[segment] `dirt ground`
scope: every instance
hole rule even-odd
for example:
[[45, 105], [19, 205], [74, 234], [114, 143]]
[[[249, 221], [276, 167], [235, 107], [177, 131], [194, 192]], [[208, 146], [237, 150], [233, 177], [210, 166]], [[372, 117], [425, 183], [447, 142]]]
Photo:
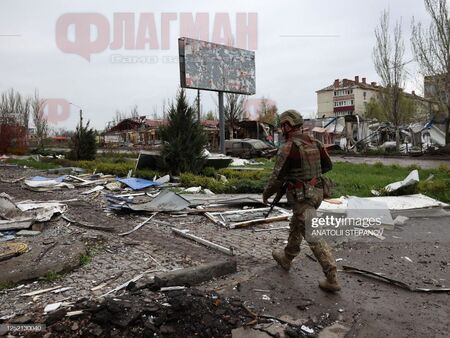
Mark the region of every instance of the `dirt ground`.
[[[305, 337], [448, 337], [450, 328], [450, 293], [425, 293], [413, 292], [367, 277], [340, 271], [338, 276], [343, 290], [337, 294], [328, 294], [318, 288], [317, 282], [322, 276], [320, 266], [310, 258], [311, 252], [304, 244], [289, 273], [282, 271], [271, 258], [271, 250], [283, 246], [287, 236], [287, 230], [260, 232], [252, 231], [271, 227], [264, 225], [232, 230], [219, 227], [200, 214], [181, 217], [159, 214], [154, 218], [165, 223], [150, 222], [129, 236], [121, 237], [118, 233], [129, 230], [141, 222], [145, 215], [119, 214], [106, 210], [104, 198], [81, 195], [81, 189], [55, 191], [50, 193], [28, 191], [18, 183], [0, 183], [0, 192], [5, 192], [16, 200], [70, 200], [66, 214], [69, 218], [91, 224], [113, 228], [114, 232], [87, 229], [59, 218], [46, 223], [40, 235], [23, 239], [32, 248], [57, 243], [36, 260], [32, 251], [0, 263], [0, 280], [5, 279], [11, 266], [38, 265], [48, 254], [63, 259], [73, 243], [83, 243], [83, 264], [70, 271], [59, 265], [48, 265], [44, 278], [16, 283], [0, 291], [0, 323], [45, 323], [48, 329], [33, 335], [49, 337], [72, 336], [99, 336], [226, 337]], [[386, 239], [362, 242], [331, 243], [339, 268], [346, 265], [382, 273], [415, 287], [450, 287], [450, 216], [438, 216], [434, 210], [428, 210], [420, 215], [411, 218], [403, 225], [384, 233]], [[102, 295], [146, 271], [150, 275], [160, 271], [178, 269], [231, 258], [223, 254], [174, 235], [169, 226], [189, 230], [196, 235], [227, 247], [233, 246], [238, 264], [237, 273], [210, 281], [193, 288], [165, 293], [148, 290], [121, 290], [102, 301]], [[91, 309], [86, 315], [67, 318], [59, 310], [49, 315], [43, 315], [44, 306], [57, 302], [73, 303], [67, 310]], [[0, 169], [0, 177], [5, 180], [44, 173], [35, 170], [9, 167]], [[46, 292], [38, 296], [21, 296], [25, 293], [57, 286], [69, 287], [61, 293]], [[292, 325], [273, 324], [266, 318], [272, 316]], [[248, 329], [238, 329], [247, 323], [256, 324], [254, 314], [258, 315], [259, 324]], [[280, 222], [271, 225], [277, 227], [288, 223]]]

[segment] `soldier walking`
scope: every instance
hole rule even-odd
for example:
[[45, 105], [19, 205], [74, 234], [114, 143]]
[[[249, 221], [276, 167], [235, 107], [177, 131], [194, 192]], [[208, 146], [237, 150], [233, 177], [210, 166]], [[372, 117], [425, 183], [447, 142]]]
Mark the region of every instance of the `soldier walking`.
[[279, 150], [273, 172], [263, 193], [263, 201], [267, 204], [269, 198], [280, 190], [284, 182], [287, 182], [287, 198], [293, 209], [293, 214], [290, 224], [290, 231], [286, 248], [273, 250], [272, 255], [275, 260], [284, 270], [289, 271], [292, 261], [300, 252], [300, 245], [303, 239], [307, 241], [311, 249], [321, 266], [326, 278], [319, 282], [319, 287], [326, 291], [333, 292], [339, 291], [340, 287], [337, 281], [336, 262], [327, 243], [322, 239], [305, 237], [305, 226], [311, 225], [312, 218], [316, 217], [316, 210], [320, 205], [323, 199], [323, 183], [321, 175], [332, 168], [331, 160], [321, 142], [302, 132], [303, 118], [296, 110], [288, 110], [280, 115], [281, 128], [286, 142]]

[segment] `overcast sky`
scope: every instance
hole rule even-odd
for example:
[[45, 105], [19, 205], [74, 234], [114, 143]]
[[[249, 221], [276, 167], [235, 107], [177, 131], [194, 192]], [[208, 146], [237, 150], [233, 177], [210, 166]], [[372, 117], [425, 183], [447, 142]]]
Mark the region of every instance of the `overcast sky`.
[[[308, 117], [317, 110], [315, 91], [329, 85], [337, 78], [367, 77], [367, 81], [380, 81], [373, 68], [372, 53], [374, 42], [374, 29], [377, 25], [381, 11], [389, 7], [392, 20], [402, 18], [406, 48], [406, 59], [412, 59], [409, 40], [411, 18], [429, 22], [422, 0], [313, 0], [294, 1], [258, 0], [249, 1], [183, 0], [150, 0], [132, 1], [106, 0], [98, 1], [2, 0], [0, 4], [0, 92], [12, 88], [30, 96], [37, 87], [42, 98], [67, 100], [83, 108], [84, 115], [97, 129], [103, 129], [116, 110], [128, 110], [137, 104], [140, 115], [152, 116], [155, 110], [162, 116], [163, 100], [173, 98], [179, 85], [179, 67], [177, 62], [167, 62], [163, 57], [178, 57], [177, 39], [180, 31], [180, 13], [209, 13], [210, 29], [212, 33], [216, 13], [229, 13], [232, 33], [236, 33], [236, 13], [257, 13], [256, 93], [252, 98], [268, 97], [276, 103], [280, 112], [293, 107]], [[132, 13], [138, 26], [140, 13], [153, 13], [157, 24], [159, 49], [136, 50], [128, 48], [113, 49], [108, 46], [91, 55], [90, 60], [64, 50], [56, 44], [56, 27], [58, 19], [68, 13], [98, 13], [106, 18], [106, 24], [111, 30], [111, 42], [114, 38], [114, 13]], [[170, 23], [169, 50], [160, 49], [162, 42], [160, 24], [162, 13], [177, 13], [177, 18]], [[421, 91], [422, 79], [416, 72], [414, 64], [410, 64], [407, 90]], [[202, 91], [202, 110], [216, 110], [217, 93]], [[145, 56], [157, 62], [120, 63], [112, 61], [114, 54], [122, 57]], [[77, 108], [72, 106], [69, 118], [52, 125], [57, 127], [74, 128], [78, 117]], [[72, 26], [66, 40], [74, 39], [75, 34]], [[194, 98], [196, 91], [188, 89], [190, 100]]]

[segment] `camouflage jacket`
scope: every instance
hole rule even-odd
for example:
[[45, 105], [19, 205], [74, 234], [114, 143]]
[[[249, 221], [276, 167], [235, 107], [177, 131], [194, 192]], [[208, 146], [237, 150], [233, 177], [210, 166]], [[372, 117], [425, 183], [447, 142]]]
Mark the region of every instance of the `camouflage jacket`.
[[[323, 146], [319, 141], [300, 131], [293, 132], [287, 141], [279, 150], [274, 168], [270, 178], [263, 193], [263, 198], [267, 199], [278, 191], [286, 180], [295, 181], [294, 177], [301, 178], [301, 173], [305, 171], [315, 173], [313, 176], [318, 176], [322, 173], [329, 171], [332, 166], [331, 161], [326, 151]], [[317, 147], [315, 152], [307, 152], [301, 151], [297, 145], [300, 142], [314, 146], [312, 147]], [[309, 159], [301, 158], [301, 154], [311, 154]], [[306, 168], [303, 166], [309, 166]]]

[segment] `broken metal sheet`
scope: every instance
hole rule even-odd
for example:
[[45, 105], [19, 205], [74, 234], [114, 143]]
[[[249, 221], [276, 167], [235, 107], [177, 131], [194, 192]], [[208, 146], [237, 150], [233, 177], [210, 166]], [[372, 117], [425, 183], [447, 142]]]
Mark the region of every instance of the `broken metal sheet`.
[[54, 179], [40, 180], [35, 180], [31, 179], [29, 180], [25, 180], [24, 183], [26, 187], [32, 189], [32, 190], [43, 191], [49, 191], [55, 189], [59, 189], [63, 187], [69, 188], [70, 189], [74, 189], [74, 185], [67, 183], [58, 181]]
[[171, 182], [170, 181], [170, 175], [167, 175], [163, 176], [155, 180], [155, 182], [158, 182], [159, 184], [163, 184]]
[[353, 197], [354, 196], [348, 198], [347, 218], [354, 219], [363, 219], [367, 218], [374, 219], [380, 219], [382, 225], [388, 225], [393, 226], [394, 224], [388, 205], [382, 201], [369, 201], [363, 198]]
[[392, 183], [387, 185], [384, 189], [388, 192], [392, 192], [411, 185], [417, 184], [419, 181], [419, 177], [418, 170], [414, 170], [409, 173], [409, 174], [404, 180]]
[[274, 207], [270, 217], [265, 217], [270, 208], [266, 207], [267, 208], [260, 208], [241, 210], [237, 210], [222, 212], [209, 213], [205, 213], [206, 218], [207, 217], [215, 223], [229, 228], [231, 229], [248, 226], [263, 223], [267, 223], [271, 222], [287, 220], [293, 214], [286, 210], [279, 207]]
[[118, 181], [126, 185], [132, 189], [135, 190], [145, 189], [145, 188], [153, 186], [158, 186], [161, 184], [160, 183], [153, 181], [148, 180], [139, 178], [117, 178], [117, 182]]
[[166, 190], [162, 192], [151, 201], [146, 203], [138, 204], [127, 204], [122, 207], [128, 208], [134, 211], [164, 212], [168, 212], [179, 211], [186, 209], [190, 204], [190, 202], [177, 194], [171, 191]]
[[53, 208], [57, 209], [59, 208], [63, 209], [66, 205], [62, 203], [58, 202], [42, 202], [24, 201], [26, 202], [21, 202], [17, 204], [17, 207], [22, 211], [27, 211], [36, 209], [47, 208]]
[[362, 275], [382, 281], [387, 283], [392, 284], [407, 290], [414, 292], [426, 292], [431, 293], [446, 292], [450, 292], [450, 288], [432, 288], [412, 287], [405, 283], [388, 277], [381, 273], [373, 272], [349, 266], [342, 265], [344, 272], [354, 273]]

